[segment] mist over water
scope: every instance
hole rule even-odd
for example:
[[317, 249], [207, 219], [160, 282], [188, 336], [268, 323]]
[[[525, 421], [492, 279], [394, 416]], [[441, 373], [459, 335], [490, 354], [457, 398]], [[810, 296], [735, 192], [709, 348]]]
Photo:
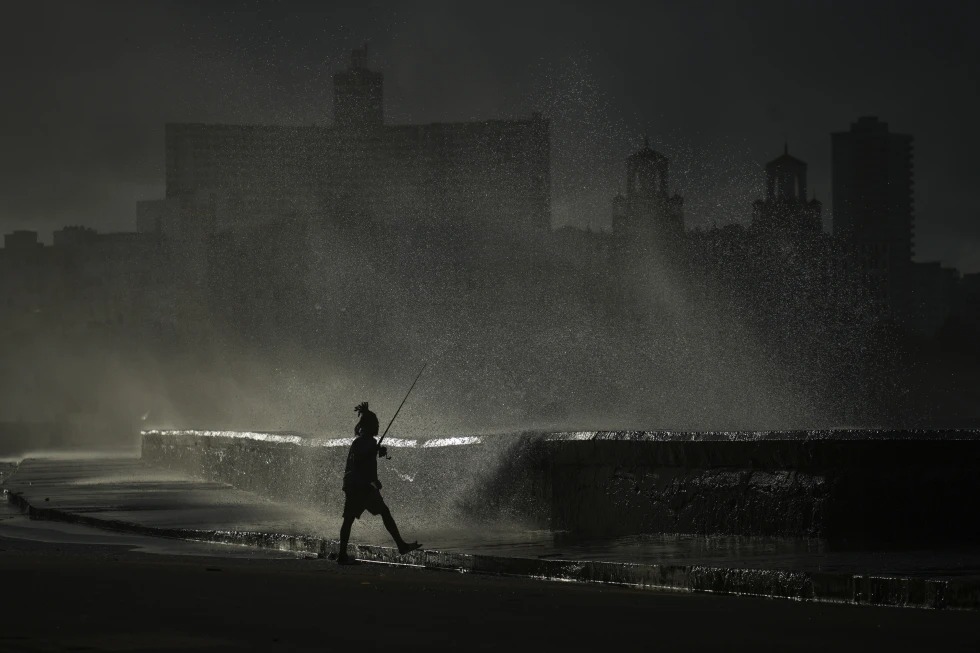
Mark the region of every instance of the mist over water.
[[650, 263], [641, 284], [630, 289], [636, 309], [624, 316], [588, 275], [565, 272], [543, 285], [503, 266], [484, 287], [454, 290], [456, 303], [422, 302], [416, 280], [401, 278], [380, 266], [336, 283], [348, 295], [338, 300], [317, 287], [301, 297], [294, 313], [333, 312], [329, 345], [302, 343], [294, 332], [275, 328], [252, 341], [235, 333], [235, 325], [217, 325], [207, 341], [162, 344], [118, 332], [66, 334], [41, 330], [5, 344], [2, 413], [4, 421], [63, 421], [73, 424], [79, 437], [94, 442], [132, 442], [139, 427], [190, 427], [265, 430], [298, 430], [326, 436], [349, 435], [354, 421], [353, 404], [367, 399], [386, 424], [421, 364], [430, 363], [392, 432], [407, 437], [533, 429], [674, 429], [695, 430], [834, 426], [834, 416], [822, 411], [822, 389], [795, 384], [790, 366], [801, 360], [776, 356], [762, 335], [745, 324], [725, 289], [709, 279], [691, 280], [671, 268]]
[[[519, 276], [495, 275], [510, 287], [473, 290], [453, 306], [413, 303], [413, 282], [377, 274], [348, 280], [358, 314], [337, 320], [345, 331], [322, 349], [289, 340], [294, 334], [275, 331], [255, 344], [217, 328], [211, 341], [163, 345], [118, 333], [64, 335], [36, 330], [18, 343], [5, 342], [2, 411], [4, 421], [60, 421], [72, 424], [79, 436], [94, 443], [134, 441], [139, 427], [193, 427], [250, 430], [297, 430], [325, 436], [349, 436], [354, 421], [353, 404], [367, 399], [386, 424], [423, 362], [430, 364], [391, 432], [406, 437], [537, 429], [679, 429], [692, 430], [812, 427], [833, 425], [814, 389], [796, 385], [782, 360], [719, 299], [724, 288], [697, 287], [669, 270], [652, 269], [637, 292], [637, 310], [627, 317], [611, 312], [607, 300], [571, 290], [584, 280], [570, 275], [537, 292]], [[315, 294], [300, 301], [335, 309], [340, 303]], [[528, 301], [527, 295], [536, 292], [542, 301]], [[364, 287], [384, 289], [377, 295]]]
[[[809, 428], [895, 423], [894, 405], [910, 395], [908, 377], [915, 373], [894, 336], [879, 323], [845, 280], [816, 280], [804, 263], [814, 252], [769, 250], [754, 277], [728, 274], [746, 261], [718, 253], [728, 227], [743, 224], [752, 198], [761, 196], [762, 171], [748, 168], [750, 156], [736, 140], [717, 144], [717, 151], [702, 151], [675, 134], [653, 135], [671, 158], [671, 189], [684, 195], [691, 248], [675, 251], [662, 243], [627, 261], [610, 256], [602, 244], [570, 252], [557, 247], [554, 234], [522, 251], [505, 218], [482, 206], [485, 222], [432, 222], [420, 189], [392, 182], [366, 191], [369, 201], [335, 214], [290, 195], [285, 215], [243, 196], [239, 212], [252, 220], [162, 243], [156, 271], [178, 279], [168, 325], [59, 315], [56, 297], [26, 318], [4, 318], [0, 420], [66, 424], [71, 443], [134, 445], [139, 428], [198, 428], [301, 431], [332, 438], [351, 434], [354, 404], [368, 400], [385, 425], [423, 362], [429, 366], [391, 433], [406, 437], [527, 430], [626, 429], [724, 430]], [[624, 157], [639, 146], [639, 129], [610, 108], [581, 54], [566, 63], [538, 66], [539, 83], [528, 101], [553, 121], [551, 155], [562, 160], [553, 182], [552, 223], [592, 226], [594, 243], [606, 238], [612, 196], [623, 187]], [[371, 207], [399, 206], [394, 223]], [[604, 207], [594, 201], [600, 192], [610, 199]], [[622, 160], [603, 154], [619, 148]], [[157, 289], [142, 289], [151, 302]]]

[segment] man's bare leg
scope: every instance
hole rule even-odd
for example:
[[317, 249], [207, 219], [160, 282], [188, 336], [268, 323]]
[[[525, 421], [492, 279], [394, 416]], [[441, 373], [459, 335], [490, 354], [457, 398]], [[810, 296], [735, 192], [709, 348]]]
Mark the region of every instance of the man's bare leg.
[[338, 562], [346, 562], [350, 560], [347, 555], [347, 549], [354, 519], [352, 518], [345, 517], [342, 524], [340, 532], [340, 541], [338, 557]]
[[421, 547], [417, 542], [411, 543], [406, 543], [399, 533], [395, 520], [386, 505], [380, 513], [385, 527], [391, 535], [399, 549], [399, 553], [403, 554]]

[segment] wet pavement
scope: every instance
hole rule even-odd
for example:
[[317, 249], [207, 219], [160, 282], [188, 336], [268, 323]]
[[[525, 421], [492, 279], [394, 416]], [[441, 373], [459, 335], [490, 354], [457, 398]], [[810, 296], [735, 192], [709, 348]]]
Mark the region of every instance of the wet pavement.
[[160, 555], [279, 560], [297, 559], [305, 556], [293, 552], [183, 540], [134, 534], [57, 521], [32, 519], [12, 503], [2, 500], [0, 507], [0, 551], [12, 547], [12, 542], [19, 542], [26, 546], [51, 545], [58, 547], [80, 547], [84, 550], [95, 548], [119, 548], [133, 553]]
[[[147, 535], [247, 543], [250, 535], [263, 534], [280, 538], [281, 548], [310, 555], [333, 545], [340, 515], [277, 503], [221, 483], [205, 481], [150, 466], [137, 459], [95, 459], [81, 460], [29, 459], [14, 472], [5, 474], [4, 488], [22, 508], [29, 506], [33, 521], [8, 506], [0, 517], [0, 536], [45, 541], [114, 542], [154, 551], [162, 540]], [[552, 567], [537, 567], [533, 561], [561, 566], [561, 561], [608, 563], [631, 585], [635, 569], [673, 566], [686, 575], [697, 568], [774, 572], [788, 578], [800, 572], [809, 572], [938, 579], [980, 579], [980, 550], [973, 548], [938, 550], [834, 550], [822, 541], [801, 539], [657, 535], [626, 537], [613, 540], [571, 541], [560, 534], [523, 529], [518, 525], [486, 524], [479, 527], [451, 528], [403, 522], [401, 531], [411, 539], [417, 537], [426, 545], [426, 558], [412, 558], [408, 563], [452, 568], [457, 562], [461, 569], [478, 570], [473, 560], [494, 560], [488, 569], [510, 573], [505, 559], [526, 559], [515, 567], [519, 575], [549, 574]], [[366, 517], [354, 526], [354, 544], [391, 546], [378, 518]], [[365, 547], [366, 558], [388, 562], [401, 562], [379, 547]], [[211, 554], [242, 552], [242, 548], [200, 543]], [[126, 533], [93, 530], [91, 525]], [[456, 555], [470, 556], [469, 562], [455, 559]]]
[[257, 530], [276, 532], [292, 532], [309, 527], [310, 514], [287, 505], [272, 502], [224, 484], [205, 481], [146, 465], [136, 459], [30, 459], [23, 461], [15, 472], [7, 476], [3, 487], [8, 493], [18, 495], [38, 511], [56, 511], [65, 515], [78, 517], [79, 524], [95, 520], [106, 526], [130, 524], [152, 529]]
[[980, 612], [949, 610], [912, 610], [724, 596], [701, 593], [646, 592], [629, 588], [575, 583], [546, 583], [526, 578], [434, 572], [416, 568], [379, 565], [340, 566], [321, 560], [270, 560], [197, 558], [190, 556], [145, 555], [121, 550], [25, 542], [0, 538], [0, 580], [4, 602], [0, 651], [325, 651], [488, 651], [643, 651], [811, 651], [816, 652], [980, 651]]
[[[443, 551], [529, 558], [552, 558], [648, 564], [708, 565], [720, 567], [819, 571], [931, 577], [980, 577], [980, 547], [952, 547], [944, 549], [861, 550], [836, 548], [821, 540], [796, 538], [672, 535], [668, 534], [640, 535], [609, 539], [576, 540], [545, 530], [530, 530], [514, 524], [468, 525], [464, 528], [411, 523], [400, 524], [406, 536]], [[91, 460], [29, 459], [13, 474], [7, 473], [6, 491], [20, 494], [33, 506], [84, 517], [84, 524], [97, 520], [104, 526], [130, 524], [164, 532], [174, 529], [276, 533], [335, 539], [340, 516], [269, 500], [225, 484], [195, 479], [177, 472], [162, 470], [132, 458]], [[390, 546], [390, 539], [377, 518], [366, 515], [355, 524], [352, 542]]]

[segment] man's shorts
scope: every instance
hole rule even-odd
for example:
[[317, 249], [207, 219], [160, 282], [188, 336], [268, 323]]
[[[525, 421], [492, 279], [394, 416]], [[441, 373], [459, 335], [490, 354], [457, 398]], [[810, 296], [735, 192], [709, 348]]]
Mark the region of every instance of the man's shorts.
[[346, 496], [343, 513], [345, 519], [352, 518], [359, 519], [366, 509], [371, 515], [377, 515], [387, 508], [379, 491], [371, 485], [366, 490], [353, 490], [345, 491]]

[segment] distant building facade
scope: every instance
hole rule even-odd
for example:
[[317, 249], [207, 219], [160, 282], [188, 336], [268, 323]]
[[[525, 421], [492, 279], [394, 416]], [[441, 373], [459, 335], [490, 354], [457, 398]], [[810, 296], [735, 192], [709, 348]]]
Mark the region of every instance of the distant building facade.
[[959, 272], [955, 268], [945, 267], [938, 261], [916, 262], [912, 264], [910, 319], [910, 326], [919, 333], [932, 336], [943, 326], [949, 316], [958, 308], [961, 295], [961, 284]]
[[620, 248], [657, 249], [665, 253], [684, 240], [683, 198], [676, 193], [671, 194], [669, 188], [669, 158], [649, 147], [649, 140], [645, 139], [641, 149], [628, 157], [626, 164], [626, 194], [617, 196], [613, 201], [612, 232]]
[[33, 246], [15, 246], [25, 238], [5, 239], [6, 247], [0, 251], [0, 305], [5, 315], [4, 326], [8, 331], [70, 333], [117, 333], [124, 331], [152, 337], [174, 330], [173, 308], [174, 302], [173, 287], [169, 280], [174, 275], [172, 261], [164, 257], [155, 239], [135, 232], [99, 233], [93, 229], [79, 226], [70, 226], [53, 232], [53, 246], [42, 246], [34, 233]]
[[363, 48], [352, 50], [351, 68], [347, 71], [337, 72], [334, 76], [334, 112], [335, 122], [338, 127], [360, 129], [376, 129], [383, 126], [383, 90], [384, 82], [383, 73], [367, 69], [367, 45]]
[[912, 135], [891, 133], [887, 124], [874, 117], [860, 117], [847, 132], [832, 133], [833, 234], [847, 250], [850, 261], [864, 277], [873, 300], [894, 315], [907, 315], [912, 278], [912, 257], [914, 253], [913, 154]]
[[541, 246], [550, 229], [550, 122], [537, 114], [526, 120], [494, 120], [463, 123], [415, 125], [385, 125], [383, 119], [383, 75], [366, 67], [366, 50], [354, 50], [350, 69], [334, 75], [335, 126], [291, 126], [168, 124], [166, 128], [166, 202], [143, 206], [143, 227], [183, 238], [294, 218], [386, 233], [412, 232], [429, 234], [459, 246], [488, 247], [506, 258]]
[[42, 246], [41, 242], [40, 244], [37, 231], [22, 230], [18, 230], [4, 235], [4, 247], [8, 250], [31, 250]]
[[775, 240], [796, 243], [812, 238], [821, 233], [822, 229], [821, 215], [822, 209], [821, 203], [815, 199], [807, 200], [807, 164], [789, 154], [787, 145], [782, 155], [766, 164], [766, 195], [764, 199], [756, 200], [753, 205], [752, 229]]

